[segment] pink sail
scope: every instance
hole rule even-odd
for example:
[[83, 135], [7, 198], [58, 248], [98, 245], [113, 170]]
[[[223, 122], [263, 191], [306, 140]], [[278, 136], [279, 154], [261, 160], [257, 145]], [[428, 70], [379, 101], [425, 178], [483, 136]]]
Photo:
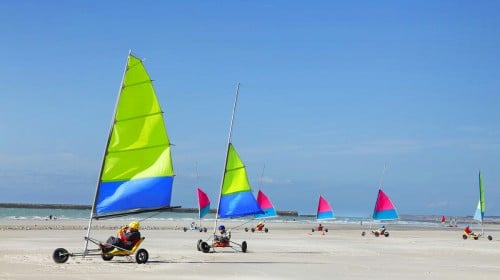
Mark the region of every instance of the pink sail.
[[374, 210], [373, 217], [374, 220], [389, 220], [398, 219], [398, 215], [394, 206], [390, 199], [385, 192], [381, 189], [379, 189], [377, 199]]
[[332, 219], [334, 218], [334, 214], [332, 208], [329, 203], [325, 198], [320, 195], [318, 205], [317, 214], [317, 218], [318, 220], [327, 219]]
[[199, 212], [199, 216], [200, 220], [202, 218], [209, 212], [210, 208], [210, 201], [208, 197], [205, 192], [204, 192], [199, 188], [197, 188], [198, 200]]
[[257, 201], [260, 207], [264, 213], [253, 214], [255, 218], [266, 218], [273, 217], [277, 216], [277, 213], [273, 205], [268, 197], [260, 190], [259, 191], [257, 197]]

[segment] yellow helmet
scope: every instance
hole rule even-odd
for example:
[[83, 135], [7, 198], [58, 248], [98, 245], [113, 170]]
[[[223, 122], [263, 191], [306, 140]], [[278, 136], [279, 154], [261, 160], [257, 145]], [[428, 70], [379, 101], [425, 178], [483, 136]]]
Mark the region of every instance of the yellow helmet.
[[140, 225], [138, 221], [133, 221], [129, 224], [129, 228], [137, 230], [139, 229]]

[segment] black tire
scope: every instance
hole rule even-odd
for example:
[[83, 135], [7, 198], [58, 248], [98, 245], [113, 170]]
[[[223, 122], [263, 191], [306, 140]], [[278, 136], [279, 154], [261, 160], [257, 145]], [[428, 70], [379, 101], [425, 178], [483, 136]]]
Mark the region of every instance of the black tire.
[[187, 230], [186, 226], [185, 228], [184, 226], [183, 231], [186, 232]]
[[255, 232], [255, 228], [251, 228], [251, 232]]
[[374, 233], [375, 237], [379, 237], [380, 233], [379, 235], [379, 232], [375, 231]]
[[110, 261], [112, 260], [114, 256], [112, 255], [106, 254], [102, 254], [101, 257], [104, 261]]
[[389, 232], [384, 232], [384, 236], [386, 237], [389, 237]]
[[246, 253], [247, 251], [247, 242], [245, 241], [243, 241], [241, 245], [241, 249], [243, 253]]
[[208, 253], [210, 251], [210, 247], [207, 242], [202, 242], [200, 245], [200, 247], [203, 252], [204, 253]]
[[245, 228], [245, 232], [248, 232], [250, 230], [247, 228]]
[[140, 264], [144, 264], [148, 261], [149, 255], [147, 251], [147, 250], [140, 248], [136, 253], [135, 258], [137, 263]]
[[203, 230], [206, 234], [207, 231], [207, 228], [205, 228], [207, 227], [203, 228]]
[[197, 243], [197, 250], [200, 251], [201, 251], [201, 247], [200, 246], [203, 241], [204, 240], [199, 239]]
[[268, 231], [268, 228], [266, 228], [264, 229], [265, 233], [268, 233], [269, 229]]
[[364, 230], [361, 234], [361, 236], [365, 236], [366, 234]]
[[465, 241], [467, 239], [467, 235], [465, 234], [463, 234], [462, 237]]
[[479, 236], [474, 236], [474, 240], [478, 240], [479, 238]]
[[328, 232], [328, 229], [324, 228], [326, 229], [323, 231]]
[[316, 231], [314, 230], [316, 229], [312, 228], [312, 232]]
[[490, 241], [494, 238], [490, 235], [488, 235], [487, 239], [488, 237], [488, 241], [489, 239]]
[[68, 260], [70, 255], [69, 254], [67, 250], [63, 248], [58, 248], [54, 250], [52, 257], [55, 263], [64, 263]]

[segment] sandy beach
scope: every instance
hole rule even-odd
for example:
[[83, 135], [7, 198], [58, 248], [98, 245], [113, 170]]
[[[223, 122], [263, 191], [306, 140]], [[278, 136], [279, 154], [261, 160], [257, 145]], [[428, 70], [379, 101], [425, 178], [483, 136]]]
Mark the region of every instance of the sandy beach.
[[[499, 255], [500, 225], [486, 225], [486, 233], [493, 236], [492, 242], [483, 237], [478, 240], [462, 239], [462, 228], [412, 228], [400, 225], [389, 225], [390, 237], [361, 236], [361, 232], [369, 230], [368, 226], [327, 224], [328, 233], [310, 231], [314, 224], [284, 223], [267, 222], [268, 232], [245, 232], [244, 226], [232, 229], [232, 240], [239, 243], [245, 240], [248, 244], [248, 253], [237, 252], [229, 248], [224, 248], [215, 253], [202, 253], [195, 248], [198, 239], [209, 239], [212, 224], [207, 222], [209, 233], [181, 230], [186, 224], [174, 221], [147, 221], [142, 223], [142, 234], [146, 239], [141, 247], [149, 251], [149, 261], [145, 264], [138, 264], [123, 257], [117, 257], [107, 263], [98, 256], [83, 257], [70, 257], [65, 264], [57, 264], [52, 259], [52, 252], [61, 246], [71, 252], [83, 252], [86, 221], [15, 221], [5, 220], [0, 223], [1, 244], [0, 267], [0, 279], [93, 279], [109, 277], [124, 279], [308, 279], [316, 278], [331, 279], [497, 279], [500, 274]], [[115, 234], [114, 227], [121, 225], [120, 221], [96, 221], [90, 236], [100, 240]], [[229, 227], [240, 224], [223, 222]]]

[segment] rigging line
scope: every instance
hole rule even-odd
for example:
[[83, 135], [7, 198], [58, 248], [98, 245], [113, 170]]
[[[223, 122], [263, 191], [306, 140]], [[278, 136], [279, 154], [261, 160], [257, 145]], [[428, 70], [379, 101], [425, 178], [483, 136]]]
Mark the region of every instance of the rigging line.
[[385, 172], [387, 167], [387, 162], [386, 164], [385, 162], [384, 167], [381, 177], [379, 185], [379, 191], [382, 187], [382, 185]]

